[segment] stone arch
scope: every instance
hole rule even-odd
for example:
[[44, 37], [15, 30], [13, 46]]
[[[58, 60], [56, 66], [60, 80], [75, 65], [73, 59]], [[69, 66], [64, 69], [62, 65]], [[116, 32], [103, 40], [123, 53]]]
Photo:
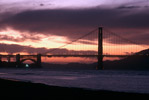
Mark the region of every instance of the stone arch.
[[35, 63], [34, 64], [38, 63], [37, 62], [36, 60], [32, 59], [22, 59], [20, 62], [21, 64], [25, 61], [29, 60]]

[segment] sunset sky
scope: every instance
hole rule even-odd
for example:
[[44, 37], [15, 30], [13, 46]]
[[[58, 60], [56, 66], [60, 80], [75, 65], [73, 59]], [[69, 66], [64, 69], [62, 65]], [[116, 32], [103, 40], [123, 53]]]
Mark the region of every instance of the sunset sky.
[[[100, 26], [107, 28], [126, 38], [130, 40], [139, 42], [143, 45], [148, 46], [149, 44], [149, 0], [0, 0], [0, 53], [11, 53], [13, 54], [21, 52], [24, 53], [42, 53], [46, 52], [52, 48], [56, 48], [66, 44]], [[88, 50], [93, 51], [97, 51], [97, 46], [88, 45]], [[113, 45], [115, 40], [111, 39], [110, 41], [105, 41], [107, 45], [106, 47], [108, 48], [108, 45]], [[76, 50], [71, 46], [67, 48], [61, 50]], [[125, 49], [130, 47], [128, 43], [123, 43], [126, 46]], [[90, 40], [85, 40], [86, 42], [95, 43]], [[84, 48], [81, 46], [76, 49], [81, 50]], [[133, 50], [129, 51], [133, 53]], [[142, 48], [137, 47], [141, 50]], [[115, 49], [119, 50], [118, 48]]]

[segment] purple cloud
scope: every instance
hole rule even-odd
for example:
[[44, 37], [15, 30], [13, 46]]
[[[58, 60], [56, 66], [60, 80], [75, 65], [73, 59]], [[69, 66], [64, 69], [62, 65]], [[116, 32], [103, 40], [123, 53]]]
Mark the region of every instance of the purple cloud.
[[[15, 30], [17, 30], [21, 32], [25, 31], [33, 35], [34, 34], [38, 34], [38, 33], [42, 34], [46, 34], [62, 36], [68, 37], [69, 39], [73, 39], [87, 33], [96, 27], [101, 26], [109, 27], [113, 30], [122, 29], [128, 30], [128, 31], [127, 33], [120, 34], [126, 36], [131, 39], [128, 35], [130, 34], [134, 34], [132, 38], [137, 39], [143, 39], [137, 37], [142, 37], [142, 33], [137, 34], [133, 31], [139, 30], [138, 31], [146, 29], [147, 30], [143, 36], [148, 36], [148, 32], [149, 22], [148, 24], [149, 13], [147, 13], [147, 10], [143, 10], [138, 12], [134, 12], [134, 10], [132, 10], [128, 11], [128, 12], [117, 9], [118, 8], [112, 9], [103, 9], [96, 7], [98, 8], [84, 9], [79, 9], [75, 10], [69, 9], [45, 10], [39, 10], [27, 11], [19, 13], [9, 17], [10, 18], [4, 18], [0, 23], [0, 30], [10, 27]], [[146, 44], [148, 40], [147, 40], [143, 42]], [[130, 30], [132, 31], [130, 33], [129, 29]]]
[[25, 46], [14, 44], [6, 44], [0, 43], [0, 52], [6, 52], [11, 54], [21, 52], [23, 52], [31, 54], [37, 54], [38, 53], [43, 54], [48, 53], [57, 55], [55, 54], [62, 54], [60, 55], [65, 54], [79, 54], [86, 55], [93, 54], [97, 54], [97, 52], [95, 51], [90, 51], [92, 50], [88, 51], [80, 51], [70, 50], [62, 48], [55, 48], [51, 49], [43, 48], [36, 48], [29, 46]]

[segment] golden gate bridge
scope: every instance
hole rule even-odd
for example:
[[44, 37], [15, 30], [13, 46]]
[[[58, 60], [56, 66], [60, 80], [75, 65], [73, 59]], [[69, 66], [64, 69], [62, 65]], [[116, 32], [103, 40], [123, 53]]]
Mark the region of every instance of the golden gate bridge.
[[[29, 60], [33, 62], [36, 67], [40, 68], [41, 66], [42, 60], [41, 62], [41, 57], [96, 57], [98, 63], [96, 69], [104, 69], [103, 64], [103, 58], [106, 57], [126, 57], [134, 55], [137, 56], [149, 56], [148, 54], [138, 54], [134, 53], [144, 49], [148, 49], [148, 47], [143, 45], [138, 42], [135, 42], [124, 37], [123, 37], [119, 34], [112, 32], [108, 29], [101, 27], [98, 28], [73, 40], [57, 48], [50, 49], [47, 51], [43, 53], [39, 53], [36, 55], [19, 55], [21, 54], [13, 55], [5, 55], [1, 54], [0, 57], [0, 66], [5, 66], [5, 64], [9, 66], [10, 66], [11, 62], [11, 58], [15, 58], [16, 60], [13, 64], [17, 67], [21, 67], [24, 61]], [[7, 58], [7, 61], [4, 65], [2, 61], [3, 58]]]

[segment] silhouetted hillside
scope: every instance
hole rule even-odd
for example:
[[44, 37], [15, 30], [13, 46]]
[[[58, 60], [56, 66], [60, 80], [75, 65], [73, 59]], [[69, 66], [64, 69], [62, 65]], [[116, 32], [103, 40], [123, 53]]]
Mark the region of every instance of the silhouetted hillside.
[[134, 54], [138, 55], [149, 55], [149, 49], [145, 49], [147, 50], [143, 50], [137, 53]]
[[140, 70], [149, 70], [149, 56], [136, 56], [139, 55], [149, 55], [149, 49], [145, 49], [147, 50], [143, 50], [134, 54], [134, 55], [128, 57], [121, 60], [113, 61], [105, 61], [104, 63], [105, 69], [125, 69]]

